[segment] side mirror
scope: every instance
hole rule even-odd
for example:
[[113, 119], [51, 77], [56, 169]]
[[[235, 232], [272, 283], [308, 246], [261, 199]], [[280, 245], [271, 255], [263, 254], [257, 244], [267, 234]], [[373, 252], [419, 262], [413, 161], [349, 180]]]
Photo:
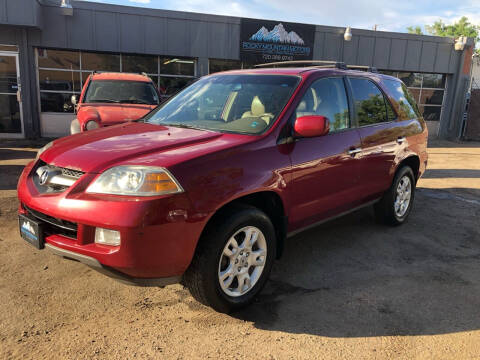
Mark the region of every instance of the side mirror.
[[72, 95], [71, 98], [71, 102], [73, 105], [77, 105], [78, 99], [77, 100], [77, 95]]
[[309, 115], [305, 116], [302, 116], [296, 119], [294, 126], [294, 131], [296, 136], [301, 137], [316, 137], [326, 135], [329, 131], [329, 122], [328, 118], [324, 116], [314, 115]]

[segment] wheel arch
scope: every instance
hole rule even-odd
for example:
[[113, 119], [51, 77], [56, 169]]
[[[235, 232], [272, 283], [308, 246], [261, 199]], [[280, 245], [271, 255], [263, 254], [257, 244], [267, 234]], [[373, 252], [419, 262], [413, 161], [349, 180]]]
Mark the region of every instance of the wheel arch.
[[405, 166], [409, 166], [412, 170], [414, 174], [415, 178], [415, 181], [418, 181], [419, 177], [420, 163], [420, 159], [418, 155], [410, 155], [402, 160], [398, 165], [396, 168], [395, 173], [396, 174], [401, 168]]
[[210, 226], [221, 217], [224, 212], [236, 206], [247, 205], [257, 208], [265, 213], [271, 220], [276, 232], [277, 240], [277, 250], [276, 248], [277, 260], [282, 255], [287, 232], [288, 219], [285, 212], [285, 207], [282, 199], [279, 194], [274, 191], [267, 190], [252, 193], [238, 197], [224, 204], [215, 211], [213, 215], [209, 218], [202, 231], [200, 238], [201, 239], [203, 235]]

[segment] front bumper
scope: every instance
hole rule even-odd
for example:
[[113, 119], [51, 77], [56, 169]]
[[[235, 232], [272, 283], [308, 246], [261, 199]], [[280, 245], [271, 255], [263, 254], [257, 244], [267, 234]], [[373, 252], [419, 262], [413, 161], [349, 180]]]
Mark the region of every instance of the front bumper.
[[[207, 219], [208, 214], [200, 216], [192, 213], [189, 198], [184, 194], [151, 198], [142, 198], [122, 196], [86, 194], [84, 190], [97, 174], [85, 174], [77, 182], [64, 192], [51, 194], [39, 192], [32, 180], [30, 174], [34, 165], [32, 161], [24, 170], [18, 183], [19, 213], [40, 216], [46, 221], [50, 221], [45, 239], [46, 247], [65, 258], [77, 260], [125, 282], [141, 285], [156, 284], [162, 286], [168, 283], [177, 282], [188, 267], [195, 251], [196, 245]], [[96, 226], [119, 231], [121, 235], [121, 246], [110, 246], [96, 244], [94, 240]], [[64, 223], [77, 231], [64, 232], [60, 227]]]
[[174, 276], [166, 278], [135, 278], [127, 275], [107, 266], [102, 265], [97, 259], [57, 247], [48, 243], [47, 243], [45, 247], [55, 254], [64, 258], [80, 262], [103, 274], [129, 285], [144, 286], [152, 286], [163, 287], [172, 284], [179, 283], [181, 280], [181, 276]]

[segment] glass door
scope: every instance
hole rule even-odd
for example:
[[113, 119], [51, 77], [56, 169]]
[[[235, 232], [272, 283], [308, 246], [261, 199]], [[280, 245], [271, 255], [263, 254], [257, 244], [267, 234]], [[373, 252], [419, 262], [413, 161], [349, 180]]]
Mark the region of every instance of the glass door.
[[23, 137], [23, 126], [21, 108], [20, 77], [19, 70], [18, 55], [17, 53], [5, 52], [0, 51], [0, 137]]

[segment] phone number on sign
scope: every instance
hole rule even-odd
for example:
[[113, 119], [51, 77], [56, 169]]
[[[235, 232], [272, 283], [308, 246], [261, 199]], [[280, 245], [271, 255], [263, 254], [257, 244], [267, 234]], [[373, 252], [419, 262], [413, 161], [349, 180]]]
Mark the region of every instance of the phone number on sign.
[[292, 56], [283, 55], [279, 55], [263, 54], [262, 56], [264, 60], [272, 61], [290, 61], [294, 60], [294, 57]]

